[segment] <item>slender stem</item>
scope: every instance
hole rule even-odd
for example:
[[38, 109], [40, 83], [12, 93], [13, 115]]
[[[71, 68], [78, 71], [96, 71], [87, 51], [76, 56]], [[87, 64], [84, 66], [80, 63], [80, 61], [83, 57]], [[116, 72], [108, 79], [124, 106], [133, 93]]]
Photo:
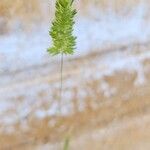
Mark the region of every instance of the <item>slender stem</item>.
[[64, 62], [63, 57], [63, 53], [61, 53], [60, 67], [60, 94], [59, 105], [59, 109], [61, 113], [61, 106], [63, 93], [63, 64]]

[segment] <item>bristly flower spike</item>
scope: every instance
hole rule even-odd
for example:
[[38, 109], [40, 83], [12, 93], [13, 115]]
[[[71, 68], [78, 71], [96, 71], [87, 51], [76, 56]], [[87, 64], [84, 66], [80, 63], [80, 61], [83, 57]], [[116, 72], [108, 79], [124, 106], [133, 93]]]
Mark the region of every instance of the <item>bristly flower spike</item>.
[[52, 26], [50, 31], [49, 32], [50, 36], [52, 37], [53, 47], [49, 48], [48, 47], [48, 51], [51, 55], [64, 54], [73, 54], [74, 52], [75, 47], [76, 43], [76, 38], [73, 34], [73, 26], [75, 22], [74, 23], [74, 19], [76, 12], [76, 11], [73, 7], [73, 1], [75, 0], [56, 0], [56, 3], [55, 8], [56, 6], [55, 18], [53, 22], [52, 21]]

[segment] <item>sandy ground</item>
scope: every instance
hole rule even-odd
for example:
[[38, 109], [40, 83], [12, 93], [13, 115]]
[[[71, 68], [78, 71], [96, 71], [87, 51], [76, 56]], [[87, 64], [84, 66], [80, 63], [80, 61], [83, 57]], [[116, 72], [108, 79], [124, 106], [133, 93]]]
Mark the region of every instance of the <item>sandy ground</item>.
[[[144, 49], [143, 46], [137, 45], [132, 47], [133, 51], [128, 51], [128, 46], [121, 49], [121, 53], [127, 54], [131, 57], [132, 56], [139, 58], [145, 58], [140, 60], [143, 66], [143, 69], [146, 81], [139, 84], [135, 84], [137, 80], [138, 73], [134, 70], [130, 70], [123, 69], [117, 70], [110, 75], [103, 75], [102, 81], [97, 78], [92, 78], [86, 82], [80, 82], [86, 85], [92, 93], [92, 95], [87, 94], [86, 101], [86, 105], [84, 111], [79, 112], [77, 107], [74, 108], [75, 111], [72, 115], [64, 117], [58, 117], [54, 116], [54, 122], [51, 122], [52, 118], [50, 116], [38, 120], [31, 115], [29, 117], [22, 119], [13, 126], [15, 132], [6, 133], [2, 132], [0, 138], [0, 150], [61, 150], [66, 135], [70, 135], [70, 150], [101, 150], [99, 149], [108, 150], [110, 149], [115, 150], [150, 150], [150, 76], [150, 61], [149, 57], [142, 57], [148, 52], [149, 44]], [[108, 55], [115, 56], [116, 50], [105, 53], [104, 51], [102, 54], [96, 53], [76, 59], [66, 61], [71, 63], [66, 68], [64, 76], [64, 84], [68, 78], [71, 80], [78, 76], [78, 78], [82, 76], [82, 68], [90, 68], [89, 63], [102, 59]], [[36, 79], [32, 78], [25, 79], [29, 82], [22, 82], [12, 83], [10, 87], [4, 87], [13, 90], [23, 87], [33, 89], [32, 87], [42, 83], [54, 83], [58, 81], [59, 77], [55, 76], [49, 80], [48, 75]], [[103, 80], [110, 86], [107, 90], [111, 90], [114, 86], [117, 92], [111, 93], [104, 91], [98, 91], [99, 80], [101, 84]], [[68, 68], [74, 64], [75, 67], [67, 73]], [[102, 70], [105, 71], [106, 66], [102, 66]], [[28, 129], [24, 128], [27, 123]], [[8, 114], [15, 112], [8, 111]], [[30, 83], [29, 79], [34, 79]], [[76, 107], [77, 103], [73, 102], [73, 103]], [[93, 71], [94, 67], [89, 69]], [[47, 105], [47, 101], [45, 101], [45, 105]], [[43, 93], [42, 97], [44, 97]]]
[[[74, 128], [70, 135], [70, 150], [78, 150], [76, 149], [84, 150], [101, 150], [99, 149], [108, 150], [110, 149], [115, 150], [149, 150], [150, 146], [150, 96], [149, 92], [150, 88], [143, 88], [145, 92], [143, 97], [140, 93], [138, 96], [139, 91], [133, 94], [137, 94], [137, 96], [134, 95], [129, 101], [119, 102], [119, 100], [112, 104], [107, 104], [103, 106], [103, 108], [96, 111], [91, 112], [89, 111], [77, 117], [73, 117], [72, 119], [67, 119], [69, 120], [66, 125], [70, 126]], [[55, 145], [53, 142], [49, 143], [48, 139], [45, 143], [38, 141], [32, 141], [26, 142], [16, 146], [12, 144], [8, 149], [23, 150], [59, 150], [63, 149], [62, 147], [63, 143], [55, 141]], [[73, 127], [75, 123], [77, 126]], [[79, 122], [77, 124], [74, 122]], [[68, 127], [68, 131], [69, 129], [71, 127]]]
[[[73, 150], [78, 150], [76, 149], [85, 150], [92, 150], [90, 149], [97, 150], [101, 150], [99, 149], [108, 150], [110, 149], [115, 150], [149, 150], [150, 146], [150, 126], [149, 128], [150, 122], [150, 114], [143, 114], [145, 115], [140, 115], [136, 117], [132, 118], [127, 118], [123, 120], [119, 121], [116, 121], [107, 126], [103, 128], [94, 129], [93, 131], [89, 131], [85, 134], [83, 134], [77, 137], [72, 139], [70, 143], [70, 149]], [[43, 149], [43, 150], [54, 149], [58, 150], [63, 148], [59, 145], [61, 144], [54, 145], [46, 144], [41, 146], [36, 147], [34, 148], [38, 150]]]

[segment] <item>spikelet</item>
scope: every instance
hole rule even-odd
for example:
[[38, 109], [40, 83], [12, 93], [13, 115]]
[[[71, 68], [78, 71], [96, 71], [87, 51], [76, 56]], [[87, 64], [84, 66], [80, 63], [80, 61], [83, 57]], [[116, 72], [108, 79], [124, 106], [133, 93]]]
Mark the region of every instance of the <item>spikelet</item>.
[[48, 51], [51, 55], [64, 54], [73, 54], [74, 52], [75, 47], [76, 43], [76, 38], [73, 34], [73, 26], [75, 22], [74, 23], [74, 18], [77, 10], [73, 9], [73, 1], [75, 0], [56, 0], [56, 3], [55, 8], [56, 6], [55, 18], [52, 24], [51, 30], [49, 32], [50, 36], [52, 37], [53, 47], [49, 48]]

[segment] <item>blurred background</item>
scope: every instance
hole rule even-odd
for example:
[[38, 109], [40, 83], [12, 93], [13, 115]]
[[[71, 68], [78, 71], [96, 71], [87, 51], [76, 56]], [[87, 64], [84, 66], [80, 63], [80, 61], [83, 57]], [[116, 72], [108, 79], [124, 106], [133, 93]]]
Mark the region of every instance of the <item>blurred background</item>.
[[0, 150], [59, 150], [63, 149], [65, 139], [69, 137], [70, 150], [149, 150], [150, 148], [150, 0], [75, 0], [74, 6], [78, 12], [75, 18], [76, 22], [73, 34], [77, 36], [77, 47], [74, 56], [65, 56], [63, 75], [63, 97], [61, 102], [59, 101], [60, 89], [60, 56], [52, 57], [48, 55], [46, 49], [52, 45], [48, 32], [52, 21], [54, 17], [55, 5], [55, 1], [51, 0], [0, 0]]

